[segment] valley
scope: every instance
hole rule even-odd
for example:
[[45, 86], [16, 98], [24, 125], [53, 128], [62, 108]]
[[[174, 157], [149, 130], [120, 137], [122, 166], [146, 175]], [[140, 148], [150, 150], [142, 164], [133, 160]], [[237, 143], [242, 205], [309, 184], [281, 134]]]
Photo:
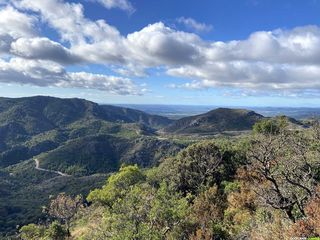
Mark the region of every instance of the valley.
[[[105, 181], [107, 175], [116, 171], [122, 166], [136, 164], [140, 167], [145, 168], [157, 166], [166, 158], [175, 156], [189, 145], [204, 140], [240, 137], [249, 134], [254, 124], [266, 118], [252, 111], [237, 109], [217, 108], [206, 113], [174, 120], [161, 116], [148, 114], [138, 110], [112, 106], [102, 105], [80, 99], [62, 99], [40, 96], [36, 97], [13, 99], [0, 98], [0, 183], [1, 187], [0, 216], [0, 232], [5, 233], [15, 233], [17, 225], [21, 225], [40, 220], [45, 216], [41, 212], [41, 206], [46, 205], [50, 196], [62, 192], [87, 195], [90, 189], [102, 186]], [[291, 118], [292, 125], [298, 126], [303, 124]]]
[[320, 0], [273, 0], [207, 1], [136, 0], [0, 0], [0, 240], [303, 240], [320, 240]]

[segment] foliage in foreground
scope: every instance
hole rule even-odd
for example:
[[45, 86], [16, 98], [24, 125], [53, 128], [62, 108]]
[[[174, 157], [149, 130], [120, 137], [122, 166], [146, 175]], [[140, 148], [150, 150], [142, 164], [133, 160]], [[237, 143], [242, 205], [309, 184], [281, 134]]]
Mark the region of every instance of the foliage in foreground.
[[[87, 198], [91, 205], [76, 209], [75, 214], [65, 214], [71, 217], [69, 222], [53, 216], [51, 223], [39, 225], [30, 224], [20, 229], [20, 237], [24, 239], [97, 239], [196, 239], [291, 239], [295, 237], [320, 237], [320, 190], [319, 186], [320, 172], [320, 149], [319, 144], [320, 129], [316, 124], [312, 129], [300, 130], [291, 130], [280, 118], [281, 122], [270, 122], [260, 123], [255, 128], [254, 134], [247, 139], [206, 141], [195, 144], [182, 151], [175, 157], [164, 160], [159, 167], [143, 170], [135, 166], [123, 166], [120, 170], [109, 177], [104, 187], [92, 191]], [[68, 227], [72, 230], [68, 238]], [[76, 202], [76, 198], [68, 198]], [[70, 210], [62, 208], [64, 212]]]

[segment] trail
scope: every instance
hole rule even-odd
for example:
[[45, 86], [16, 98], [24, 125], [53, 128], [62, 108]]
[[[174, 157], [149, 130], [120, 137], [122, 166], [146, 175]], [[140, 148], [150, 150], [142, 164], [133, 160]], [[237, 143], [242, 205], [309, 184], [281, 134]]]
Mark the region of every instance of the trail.
[[40, 168], [39, 164], [40, 164], [38, 159], [34, 158], [35, 164], [35, 169], [41, 171], [49, 172], [57, 174], [61, 176], [64, 176], [69, 177], [70, 175], [63, 173], [59, 171], [50, 170], [48, 169]]

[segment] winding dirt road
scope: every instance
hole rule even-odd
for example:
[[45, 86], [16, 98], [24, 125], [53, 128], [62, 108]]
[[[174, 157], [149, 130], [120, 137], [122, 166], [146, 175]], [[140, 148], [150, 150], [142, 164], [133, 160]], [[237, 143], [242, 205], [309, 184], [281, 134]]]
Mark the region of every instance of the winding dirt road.
[[46, 169], [40, 167], [39, 164], [40, 164], [38, 159], [34, 158], [35, 164], [35, 169], [41, 171], [49, 172], [57, 174], [61, 176], [66, 176], [66, 177], [70, 176], [70, 175], [63, 173], [59, 171], [57, 171]]

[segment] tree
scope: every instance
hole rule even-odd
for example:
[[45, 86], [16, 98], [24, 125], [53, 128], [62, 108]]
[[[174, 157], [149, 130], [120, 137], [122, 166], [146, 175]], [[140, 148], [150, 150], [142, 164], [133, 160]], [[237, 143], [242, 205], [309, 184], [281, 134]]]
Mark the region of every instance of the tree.
[[[60, 193], [56, 198], [52, 200], [49, 206], [48, 211], [49, 215], [57, 219], [66, 226], [67, 235], [70, 236], [70, 224], [72, 219], [76, 214], [81, 206], [83, 201], [81, 196], [77, 196], [73, 198], [69, 196], [64, 193]], [[57, 225], [54, 225], [55, 229], [59, 229]]]
[[66, 229], [60, 223], [56, 221], [53, 221], [48, 228], [45, 233], [46, 237], [47, 237], [52, 240], [61, 240], [65, 239], [66, 236], [67, 238], [68, 233]]
[[294, 224], [292, 226], [290, 232], [291, 237], [320, 237], [320, 187], [318, 187], [317, 190], [316, 194], [312, 197], [306, 205], [304, 210], [306, 214], [305, 218], [301, 219]]
[[189, 193], [195, 194], [201, 191], [202, 189], [212, 185], [217, 181], [219, 177], [218, 168], [222, 162], [223, 154], [218, 146], [212, 142], [202, 142], [204, 143], [195, 144], [190, 146], [178, 154], [177, 158], [171, 159], [167, 159], [161, 166], [161, 170], [164, 175], [168, 175], [168, 179], [174, 186], [177, 190], [182, 192], [185, 196]]
[[115, 240], [119, 239], [180, 239], [185, 234], [183, 226], [187, 225], [188, 206], [188, 201], [169, 187], [166, 182], [161, 182], [159, 186], [155, 187], [149, 184], [146, 180], [145, 174], [136, 166], [128, 166], [120, 169], [120, 171], [110, 176], [105, 186], [101, 189], [93, 191], [89, 195], [88, 199], [93, 202], [95, 206], [101, 205], [105, 207], [105, 214], [102, 222], [98, 224], [99, 231], [96, 231], [95, 239], [111, 239]]
[[21, 239], [26, 240], [37, 240], [41, 239], [44, 234], [44, 228], [35, 224], [30, 224], [22, 227], [19, 231]]
[[148, 217], [150, 223], [149, 225], [152, 231], [158, 232], [160, 239], [184, 239], [189, 233], [189, 228], [190, 223], [187, 218], [189, 211], [189, 206], [188, 199], [183, 197], [173, 189], [165, 182], [163, 181], [160, 186], [155, 193], [151, 206], [150, 212]]
[[225, 198], [218, 190], [217, 186], [213, 186], [204, 192], [200, 193], [195, 200], [191, 208], [191, 212], [189, 216], [196, 225], [196, 230], [195, 234], [190, 239], [214, 239], [219, 238], [226, 239], [227, 235], [225, 231], [222, 226], [224, 215], [224, 211], [226, 206], [225, 202]]
[[146, 177], [138, 167], [137, 164], [133, 166], [122, 166], [118, 173], [112, 175], [108, 178], [107, 182], [102, 189], [98, 189], [91, 191], [87, 198], [88, 201], [94, 202], [98, 202], [111, 208], [115, 200], [126, 194], [130, 187], [140, 182], [144, 181]]
[[236, 143], [232, 141], [222, 140], [217, 140], [213, 141], [204, 141], [194, 144], [183, 150], [174, 158], [168, 158], [160, 165], [158, 178], [160, 178], [166, 181], [178, 191], [182, 192], [184, 196], [190, 193], [195, 195], [215, 185], [220, 186], [221, 183], [226, 180], [228, 181], [232, 179], [236, 173], [238, 167], [246, 162], [246, 155], [245, 151], [247, 147], [245, 141], [240, 141]]
[[258, 134], [271, 135], [276, 135], [280, 133], [287, 125], [286, 117], [285, 116], [281, 116], [276, 119], [264, 119], [257, 122], [253, 127], [253, 132]]
[[[251, 190], [251, 184], [246, 181], [235, 181], [233, 182], [225, 182], [224, 194], [228, 195], [227, 196], [226, 203], [227, 207], [224, 211], [224, 224], [227, 229], [229, 234], [235, 239], [245, 239], [249, 237], [250, 233], [250, 227], [254, 221], [254, 217], [257, 207], [255, 203], [256, 198], [256, 194]], [[240, 179], [241, 172], [238, 172], [237, 178]]]
[[244, 170], [246, 178], [245, 181], [252, 183], [252, 187], [263, 203], [269, 205], [275, 209], [279, 209], [285, 212], [290, 219], [294, 222], [301, 216], [305, 216], [304, 207], [306, 203], [313, 195], [316, 183], [315, 177], [319, 168], [319, 159], [317, 154], [310, 148], [312, 141], [307, 133], [302, 132], [290, 131], [283, 128], [277, 135], [263, 134], [257, 134], [253, 139], [251, 147], [248, 153], [248, 157], [250, 164], [246, 166]]

